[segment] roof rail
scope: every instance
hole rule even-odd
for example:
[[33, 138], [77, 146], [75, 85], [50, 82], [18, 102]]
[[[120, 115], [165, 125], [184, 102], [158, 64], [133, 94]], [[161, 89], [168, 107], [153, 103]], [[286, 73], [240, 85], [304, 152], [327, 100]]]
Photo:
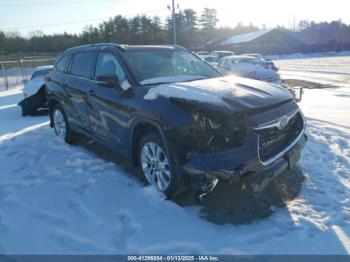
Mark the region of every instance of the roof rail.
[[129, 45], [125, 44], [109, 43], [94, 43], [96, 44], [91, 44], [81, 45], [69, 48], [64, 51], [64, 53], [67, 52], [73, 51], [78, 49], [82, 49], [92, 47], [99, 47], [111, 46], [116, 47], [122, 50], [124, 50], [128, 48], [129, 47], [131, 48], [136, 47], [148, 47], [146, 46], [152, 47], [174, 48], [173, 49], [187, 50], [181, 46], [177, 45]]
[[78, 49], [91, 47], [100, 46], [112, 46], [119, 47], [120, 49], [120, 45], [115, 43], [96, 43], [92, 44], [89, 44], [81, 45], [69, 48], [64, 51], [72, 51]]

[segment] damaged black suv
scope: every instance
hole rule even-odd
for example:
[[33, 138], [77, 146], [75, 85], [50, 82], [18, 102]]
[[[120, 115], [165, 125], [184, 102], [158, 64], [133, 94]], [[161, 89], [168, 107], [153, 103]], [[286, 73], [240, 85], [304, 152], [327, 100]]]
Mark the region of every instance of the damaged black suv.
[[67, 142], [72, 143], [78, 134], [82, 134], [127, 156], [135, 166], [139, 166], [142, 173], [149, 183], [153, 185], [170, 197], [176, 195], [189, 185], [201, 185], [200, 188], [210, 191], [219, 179], [232, 182], [252, 176], [258, 177], [258, 183], [252, 184], [257, 192], [271, 179], [283, 171], [294, 167], [300, 157], [300, 153], [306, 141], [304, 117], [290, 93], [280, 86], [254, 80], [230, 76], [225, 78], [213, 68], [197, 56], [178, 46], [132, 46], [112, 44], [95, 44], [68, 49], [60, 55], [47, 83], [47, 90], [51, 124], [56, 134]]

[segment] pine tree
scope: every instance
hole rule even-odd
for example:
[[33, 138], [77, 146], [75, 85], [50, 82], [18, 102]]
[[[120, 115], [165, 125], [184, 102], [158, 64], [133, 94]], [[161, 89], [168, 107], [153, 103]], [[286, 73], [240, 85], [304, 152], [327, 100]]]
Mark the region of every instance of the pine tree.
[[216, 27], [217, 21], [218, 23], [217, 13], [216, 9], [204, 8], [204, 9], [201, 15], [200, 22], [201, 28], [204, 30], [212, 30]]

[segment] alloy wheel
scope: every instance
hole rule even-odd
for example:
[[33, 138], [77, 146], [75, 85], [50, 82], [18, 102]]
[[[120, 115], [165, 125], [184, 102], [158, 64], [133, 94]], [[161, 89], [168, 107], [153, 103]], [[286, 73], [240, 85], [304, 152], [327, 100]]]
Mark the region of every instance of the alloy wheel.
[[156, 185], [160, 191], [164, 191], [169, 187], [171, 180], [171, 172], [169, 163], [168, 158], [163, 149], [157, 144], [153, 142], [148, 142], [143, 145], [141, 152], [141, 163], [143, 172], [148, 182], [152, 185]]
[[64, 116], [60, 109], [56, 109], [54, 112], [53, 117], [54, 123], [54, 127], [56, 135], [63, 139], [64, 140], [66, 136], [66, 124]]

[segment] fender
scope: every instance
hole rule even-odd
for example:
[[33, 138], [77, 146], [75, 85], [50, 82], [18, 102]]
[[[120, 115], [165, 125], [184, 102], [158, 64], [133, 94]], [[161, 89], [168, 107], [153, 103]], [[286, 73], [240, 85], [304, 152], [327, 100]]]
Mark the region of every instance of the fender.
[[170, 152], [169, 148], [164, 130], [161, 125], [161, 124], [154, 120], [139, 115], [135, 117], [133, 121], [132, 119], [132, 123], [128, 126], [130, 126], [129, 130], [130, 130], [128, 154], [130, 158], [128, 159], [133, 159], [133, 139], [135, 131], [137, 125], [142, 124], [147, 124], [152, 126], [157, 129], [157, 130], [160, 135], [167, 154], [171, 156], [171, 150]]
[[50, 123], [50, 127], [53, 128], [53, 121], [52, 114], [51, 110], [52, 112], [52, 107], [51, 105], [53, 104], [60, 103], [60, 99], [55, 95], [51, 94], [49, 95], [48, 96], [48, 101], [49, 113]]

